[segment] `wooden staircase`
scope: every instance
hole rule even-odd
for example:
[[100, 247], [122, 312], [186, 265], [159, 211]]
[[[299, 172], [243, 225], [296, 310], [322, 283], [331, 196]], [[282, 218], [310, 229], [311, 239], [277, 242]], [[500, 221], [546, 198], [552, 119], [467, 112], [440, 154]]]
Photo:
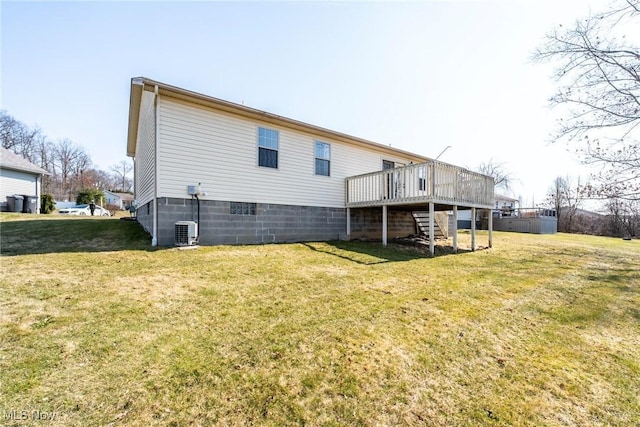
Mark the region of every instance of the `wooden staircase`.
[[[446, 213], [442, 212], [436, 212], [434, 215], [434, 239], [448, 239], [448, 217]], [[426, 236], [428, 239], [429, 235], [429, 211], [413, 211], [412, 215], [416, 223], [419, 233]]]

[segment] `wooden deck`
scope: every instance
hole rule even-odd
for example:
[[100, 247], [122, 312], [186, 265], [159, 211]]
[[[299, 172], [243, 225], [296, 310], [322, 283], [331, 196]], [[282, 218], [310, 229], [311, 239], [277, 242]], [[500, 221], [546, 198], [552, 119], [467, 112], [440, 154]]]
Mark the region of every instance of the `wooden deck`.
[[451, 207], [455, 206], [472, 208], [491, 209], [494, 205], [494, 182], [492, 177], [484, 175], [456, 166], [436, 161], [430, 161], [346, 178], [346, 207], [350, 208], [380, 206], [403, 205], [414, 205], [432, 203]]
[[[489, 209], [489, 247], [492, 247], [492, 221], [491, 210], [494, 206], [494, 179], [489, 176], [467, 170], [463, 168], [434, 160], [432, 161], [354, 176], [346, 178], [345, 187], [345, 204], [347, 208], [347, 236], [350, 236], [350, 209], [377, 207], [382, 207], [382, 244], [387, 245], [387, 207], [422, 210], [428, 205], [428, 235], [430, 243], [430, 253], [434, 255], [435, 226], [434, 219], [436, 210], [442, 211], [451, 210], [457, 220], [458, 209], [471, 209], [473, 219], [476, 214], [476, 209]], [[453, 250], [457, 252], [457, 227], [453, 229]], [[472, 221], [472, 250], [475, 250], [475, 221]]]

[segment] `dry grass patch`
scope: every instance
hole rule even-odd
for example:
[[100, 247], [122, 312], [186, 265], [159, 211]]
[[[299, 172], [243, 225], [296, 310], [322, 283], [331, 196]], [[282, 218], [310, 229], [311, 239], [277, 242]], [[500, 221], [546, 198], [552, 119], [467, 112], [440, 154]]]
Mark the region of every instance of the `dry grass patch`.
[[[435, 425], [632, 425], [640, 423], [640, 304], [640, 242], [571, 235], [541, 236], [496, 232], [494, 249], [429, 258], [418, 252], [371, 243], [345, 242], [199, 248], [194, 251], [149, 248], [147, 238], [126, 221], [58, 220], [39, 230], [40, 244], [17, 242], [30, 232], [30, 221], [5, 221], [2, 225], [0, 328], [0, 411], [43, 411], [57, 414], [51, 425]], [[93, 241], [103, 242], [89, 251], [73, 244], [78, 226]], [[13, 425], [39, 424], [29, 420]]]

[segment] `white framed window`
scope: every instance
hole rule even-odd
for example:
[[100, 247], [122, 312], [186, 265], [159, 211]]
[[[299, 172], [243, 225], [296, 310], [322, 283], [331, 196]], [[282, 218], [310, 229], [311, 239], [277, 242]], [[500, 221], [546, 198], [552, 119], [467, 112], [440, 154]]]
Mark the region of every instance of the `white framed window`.
[[258, 129], [258, 166], [278, 169], [279, 140], [279, 131], [261, 127], [260, 127]]
[[323, 176], [330, 176], [331, 152], [331, 148], [330, 144], [319, 141], [315, 141], [315, 174]]

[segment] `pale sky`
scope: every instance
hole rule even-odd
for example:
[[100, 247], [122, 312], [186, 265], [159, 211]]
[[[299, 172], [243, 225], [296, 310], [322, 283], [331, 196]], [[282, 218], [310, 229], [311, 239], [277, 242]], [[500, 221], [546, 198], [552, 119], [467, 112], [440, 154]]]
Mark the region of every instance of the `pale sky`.
[[603, 9], [607, 2], [587, 0], [358, 2], [335, 1], [289, 2], [17, 2], [1, 1], [1, 78], [0, 109], [29, 126], [38, 125], [50, 139], [69, 138], [89, 152], [96, 167], [105, 170], [125, 159], [130, 78], [141, 76], [430, 157], [451, 146], [439, 160], [473, 169], [490, 160], [503, 164], [515, 179], [511, 196], [523, 198], [524, 206], [542, 202], [555, 177], [588, 175], [564, 144], [549, 144], [559, 113], [550, 109], [546, 100], [553, 94], [552, 67], [530, 63], [531, 54], [555, 23], [569, 24], [589, 13], [591, 4]]

